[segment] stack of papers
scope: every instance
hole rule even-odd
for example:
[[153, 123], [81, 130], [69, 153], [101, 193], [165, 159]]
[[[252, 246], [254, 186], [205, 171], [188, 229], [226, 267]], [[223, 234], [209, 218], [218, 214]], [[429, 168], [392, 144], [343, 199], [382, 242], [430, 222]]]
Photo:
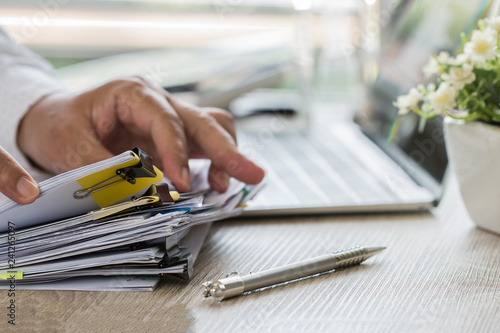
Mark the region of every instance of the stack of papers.
[[126, 152], [112, 158], [61, 174], [40, 183], [40, 196], [34, 203], [27, 205], [20, 205], [8, 199], [0, 204], [0, 231], [7, 231], [8, 227], [7, 221], [14, 222], [17, 229], [32, 225], [78, 215], [93, 210], [106, 207], [122, 200], [128, 200], [150, 186], [159, 182], [164, 178], [162, 172], [152, 165], [152, 158], [137, 148]]
[[[68, 183], [80, 183], [82, 170], [53, 177], [66, 178], [46, 180], [53, 187], [45, 192], [47, 185], [41, 182], [41, 196], [34, 204], [50, 196], [49, 205], [18, 205], [8, 202], [0, 206], [2, 229], [0, 236], [0, 257], [9, 259], [0, 261], [0, 289], [10, 289], [13, 281], [17, 289], [60, 290], [153, 290], [163, 275], [172, 274], [185, 278], [192, 276], [194, 262], [199, 253], [210, 226], [210, 222], [238, 215], [242, 212], [246, 201], [251, 199], [262, 186], [250, 186], [232, 179], [228, 191], [221, 194], [210, 189], [206, 180], [209, 166], [206, 162], [191, 163], [192, 183], [192, 192], [179, 194], [165, 188], [174, 189], [152, 164], [146, 168], [154, 172], [147, 176], [146, 190], [137, 191], [142, 185], [126, 191], [120, 190], [118, 196], [108, 190], [120, 184], [127, 186], [128, 182], [114, 179], [107, 183], [109, 178], [94, 180], [100, 189], [105, 189], [116, 197], [110, 200], [117, 203], [90, 211], [84, 209], [99, 203], [90, 195], [83, 200], [73, 197], [75, 193], [86, 189], [92, 191], [93, 185], [68, 186]], [[67, 215], [70, 210], [65, 207], [59, 208], [54, 200], [63, 193], [71, 198], [66, 200], [77, 212], [85, 211], [75, 216], [54, 219], [53, 216]], [[112, 165], [123, 164], [123, 156], [114, 158]], [[103, 162], [99, 162], [96, 169], [101, 173]], [[56, 190], [53, 184], [58, 182], [64, 185]], [[148, 187], [151, 180], [158, 184]], [[93, 170], [86, 175], [95, 173], [96, 164]], [[157, 182], [159, 174], [162, 181]]]

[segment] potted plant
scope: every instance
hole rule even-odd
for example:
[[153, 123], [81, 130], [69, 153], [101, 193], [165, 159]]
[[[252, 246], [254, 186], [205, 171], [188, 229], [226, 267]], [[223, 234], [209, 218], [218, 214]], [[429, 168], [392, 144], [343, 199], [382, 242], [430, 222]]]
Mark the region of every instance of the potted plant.
[[500, 234], [500, 56], [500, 16], [478, 21], [478, 28], [472, 31], [469, 39], [462, 33], [462, 51], [452, 58], [446, 51], [432, 57], [424, 68], [426, 76], [434, 78], [433, 83], [412, 88], [408, 94], [398, 97], [394, 104], [399, 110], [399, 115], [402, 116], [411, 111], [421, 116], [421, 125], [425, 125], [425, 120], [444, 115], [444, 126], [448, 157], [457, 176], [462, 197], [471, 218], [480, 227]]

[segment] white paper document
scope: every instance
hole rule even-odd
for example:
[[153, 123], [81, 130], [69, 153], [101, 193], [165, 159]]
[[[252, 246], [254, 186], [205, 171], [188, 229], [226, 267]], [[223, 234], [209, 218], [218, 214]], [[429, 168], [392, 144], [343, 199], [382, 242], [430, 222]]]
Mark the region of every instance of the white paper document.
[[[0, 289], [9, 289], [14, 282], [16, 289], [64, 290], [153, 290], [163, 275], [174, 275], [187, 279], [193, 275], [193, 266], [209, 230], [211, 222], [238, 215], [242, 212], [245, 202], [250, 199], [261, 186], [249, 186], [232, 179], [228, 191], [221, 194], [209, 189], [207, 179], [209, 165], [206, 161], [191, 165], [192, 181], [192, 192], [176, 194], [167, 178], [152, 186], [141, 194], [122, 202], [131, 204], [116, 204], [62, 218], [47, 220], [46, 207], [37, 214], [31, 214], [35, 210], [25, 209], [31, 213], [23, 215], [24, 220], [20, 228], [15, 221], [20, 221], [14, 211], [21, 208], [9, 203], [0, 204], [0, 217], [8, 216], [7, 230], [0, 234], [0, 257], [8, 259], [0, 261]], [[57, 187], [59, 195], [66, 184], [59, 178], [47, 180], [44, 187], [48, 193]], [[51, 210], [58, 210], [58, 204], [48, 199]], [[67, 192], [73, 201], [76, 187]], [[149, 200], [144, 206], [136, 204], [142, 199]], [[105, 161], [100, 164], [101, 169], [107, 165]], [[74, 171], [75, 175], [81, 176], [82, 172]], [[82, 202], [77, 200], [84, 207], [88, 207]]]

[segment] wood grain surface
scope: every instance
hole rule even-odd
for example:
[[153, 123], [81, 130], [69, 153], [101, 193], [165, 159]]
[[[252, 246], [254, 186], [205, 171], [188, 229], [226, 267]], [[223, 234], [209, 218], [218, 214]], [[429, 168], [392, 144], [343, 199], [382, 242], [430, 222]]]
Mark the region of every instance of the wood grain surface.
[[[467, 215], [458, 193], [456, 182], [453, 178], [448, 185], [442, 204], [431, 213], [352, 215], [236, 220], [219, 222], [214, 225], [195, 267], [196, 275], [190, 282], [172, 278], [165, 280], [155, 292], [127, 292], [17, 291], [16, 326], [8, 325], [6, 315], [8, 302], [7, 291], [1, 291], [0, 307], [4, 313], [0, 325], [0, 332], [295, 332], [498, 332], [500, 319], [500, 237], [476, 228]], [[359, 266], [246, 295], [219, 303], [202, 297], [200, 284], [205, 281], [219, 278], [234, 270], [243, 273], [253, 272], [315, 256], [355, 245], [387, 246], [387, 250]]]

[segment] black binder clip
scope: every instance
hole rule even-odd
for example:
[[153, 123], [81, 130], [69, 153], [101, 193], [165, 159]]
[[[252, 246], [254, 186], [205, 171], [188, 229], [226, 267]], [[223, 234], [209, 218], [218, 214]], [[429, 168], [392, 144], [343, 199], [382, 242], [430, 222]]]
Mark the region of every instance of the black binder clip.
[[116, 170], [116, 175], [109, 178], [90, 187], [76, 191], [72, 194], [75, 199], [84, 199], [93, 193], [112, 186], [125, 180], [131, 184], [136, 184], [136, 178], [144, 178], [148, 177], [153, 178], [157, 176], [153, 166], [153, 161], [151, 157], [137, 147], [135, 147], [131, 150], [139, 157], [140, 161], [137, 165]]

